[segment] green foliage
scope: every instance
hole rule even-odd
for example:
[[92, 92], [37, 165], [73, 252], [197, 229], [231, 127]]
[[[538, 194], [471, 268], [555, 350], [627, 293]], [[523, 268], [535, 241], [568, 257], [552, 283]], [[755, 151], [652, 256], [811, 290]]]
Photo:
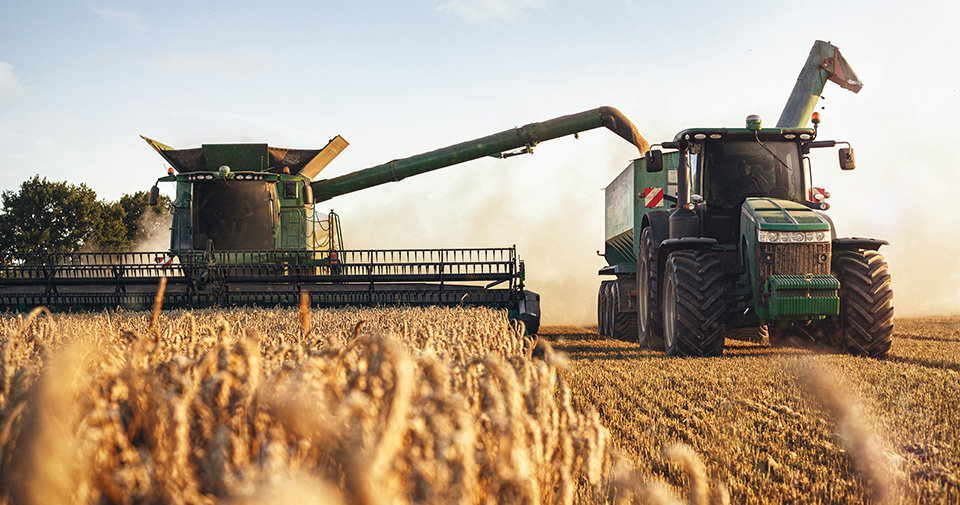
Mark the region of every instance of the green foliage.
[[77, 186], [63, 182], [50, 182], [37, 175], [21, 184], [19, 191], [6, 191], [2, 193], [2, 213], [0, 217], [0, 247], [5, 252], [76, 252], [92, 239], [100, 216], [100, 205], [96, 198], [95, 192], [84, 184]]
[[64, 182], [53, 182], [37, 175], [22, 183], [18, 191], [4, 191], [0, 197], [2, 204], [0, 211], [0, 252], [34, 253], [39, 252], [78, 252], [82, 250], [126, 251], [151, 232], [164, 227], [162, 218], [171, 206], [169, 198], [162, 196], [157, 207], [148, 206], [148, 194], [143, 191], [122, 196], [119, 202], [98, 201], [95, 192], [84, 184], [75, 185]]
[[128, 216], [120, 202], [101, 202], [99, 208], [99, 214], [90, 243], [92, 249], [106, 251], [121, 251], [128, 250], [132, 244], [128, 234]]

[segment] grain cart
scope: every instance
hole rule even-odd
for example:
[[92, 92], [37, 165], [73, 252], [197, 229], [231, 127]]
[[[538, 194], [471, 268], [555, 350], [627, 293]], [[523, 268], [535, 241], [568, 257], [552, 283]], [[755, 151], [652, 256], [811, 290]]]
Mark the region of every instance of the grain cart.
[[632, 163], [606, 188], [605, 266], [599, 274], [616, 277], [601, 283], [598, 304], [600, 334], [639, 339], [641, 344], [677, 356], [714, 356], [722, 354], [726, 337], [769, 332], [771, 339], [786, 338], [836, 345], [855, 355], [885, 356], [892, 339], [892, 290], [886, 263], [877, 250], [888, 242], [864, 238], [840, 238], [827, 211], [826, 190], [813, 187], [809, 151], [846, 144], [839, 152], [841, 170], [855, 169], [853, 149], [845, 142], [817, 139], [818, 114], [813, 114], [813, 129], [804, 126], [827, 79], [857, 93], [862, 85], [835, 47], [819, 40], [814, 46], [776, 128], [763, 128], [759, 116], [748, 116], [744, 128], [687, 128]]
[[[537, 143], [605, 126], [636, 146], [642, 154], [649, 146], [630, 121], [614, 108], [604, 107], [528, 125], [330, 179], [313, 180], [348, 144], [338, 135], [322, 149], [284, 149], [261, 144], [209, 144], [182, 150], [143, 137], [170, 165], [167, 175], [157, 181], [176, 185], [169, 251], [141, 253], [18, 254], [0, 258], [0, 309], [22, 309], [40, 305], [61, 308], [150, 307], [160, 277], [168, 278], [164, 307], [194, 307], [241, 304], [273, 305], [296, 304], [302, 291], [308, 293], [312, 303], [323, 306], [393, 304], [426, 305], [480, 305], [504, 308], [535, 332], [539, 319], [539, 295], [524, 289], [525, 270], [515, 248], [345, 250], [336, 213], [318, 214], [314, 206], [337, 196], [487, 156], [503, 158], [532, 152]], [[152, 187], [151, 200], [156, 202], [160, 189]]]

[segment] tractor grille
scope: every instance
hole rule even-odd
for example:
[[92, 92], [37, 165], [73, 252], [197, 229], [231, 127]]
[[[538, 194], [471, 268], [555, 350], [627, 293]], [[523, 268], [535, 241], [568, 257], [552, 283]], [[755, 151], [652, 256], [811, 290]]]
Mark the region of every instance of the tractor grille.
[[770, 275], [804, 275], [808, 274], [821, 275], [830, 275], [831, 244], [828, 242], [803, 244], [791, 243], [758, 243], [756, 248], [757, 282], [757, 292], [760, 298], [759, 305], [767, 308], [769, 299], [765, 287]]

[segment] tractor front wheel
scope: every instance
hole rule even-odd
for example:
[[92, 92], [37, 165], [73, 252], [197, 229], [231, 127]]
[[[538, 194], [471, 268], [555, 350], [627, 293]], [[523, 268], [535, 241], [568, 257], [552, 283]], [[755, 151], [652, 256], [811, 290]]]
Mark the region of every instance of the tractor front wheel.
[[726, 312], [724, 296], [728, 288], [728, 282], [721, 268], [720, 254], [710, 251], [678, 251], [670, 254], [666, 266], [662, 301], [663, 313], [663, 332], [665, 351], [668, 356], [722, 356], [724, 345], [724, 320]]
[[893, 294], [890, 275], [886, 261], [881, 254], [875, 251], [846, 251], [834, 254], [833, 265], [833, 274], [840, 282], [840, 323], [837, 338], [839, 344], [847, 352], [854, 355], [873, 357], [882, 357], [886, 355], [892, 343], [893, 331]]

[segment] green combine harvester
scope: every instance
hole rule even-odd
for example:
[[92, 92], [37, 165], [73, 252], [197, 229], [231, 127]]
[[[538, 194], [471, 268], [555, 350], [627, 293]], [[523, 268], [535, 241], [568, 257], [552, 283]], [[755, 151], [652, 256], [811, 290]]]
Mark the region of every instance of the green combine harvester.
[[[12, 254], [0, 260], [0, 310], [25, 310], [42, 305], [62, 310], [119, 307], [142, 309], [151, 307], [161, 277], [168, 279], [163, 301], [164, 308], [245, 305], [294, 305], [305, 292], [314, 306], [373, 305], [479, 305], [506, 309], [513, 318], [523, 321], [531, 334], [539, 327], [539, 295], [524, 289], [525, 271], [514, 247], [496, 248], [351, 250], [344, 248], [337, 214], [317, 214], [315, 206], [338, 196], [487, 156], [502, 158], [533, 152], [535, 144], [604, 126], [636, 146], [642, 154], [649, 146], [632, 125], [617, 109], [605, 107], [529, 125], [329, 179], [313, 180], [348, 144], [338, 135], [321, 150], [281, 149], [263, 144], [220, 144], [180, 150], [143, 137], [170, 165], [167, 176], [157, 182], [176, 185], [169, 251], [133, 253]], [[153, 186], [150, 196], [155, 205], [160, 188]]]
[[627, 339], [637, 338], [642, 345], [666, 351], [669, 356], [721, 356], [727, 337], [778, 340], [838, 346], [853, 354], [875, 357], [885, 356], [892, 343], [893, 294], [886, 262], [877, 250], [888, 242], [867, 238], [842, 238], [826, 213], [828, 192], [813, 185], [809, 151], [845, 144], [839, 151], [840, 169], [855, 169], [854, 152], [845, 141], [817, 140], [818, 113], [812, 116], [813, 128], [805, 127], [827, 80], [856, 93], [863, 86], [835, 46], [817, 40], [775, 129], [762, 127], [759, 116], [748, 116], [744, 128], [687, 128], [630, 164], [606, 189], [605, 258], [608, 264], [598, 273], [615, 278], [601, 282], [598, 298], [598, 321], [600, 334]]

